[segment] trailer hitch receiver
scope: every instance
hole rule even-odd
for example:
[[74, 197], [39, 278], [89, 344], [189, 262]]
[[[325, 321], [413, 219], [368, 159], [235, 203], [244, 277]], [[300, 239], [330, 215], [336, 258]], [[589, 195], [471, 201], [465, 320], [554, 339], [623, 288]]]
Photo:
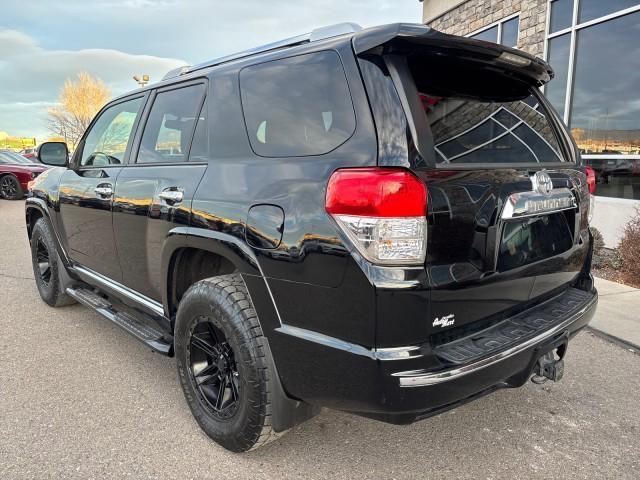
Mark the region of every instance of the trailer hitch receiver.
[[561, 380], [564, 374], [564, 363], [563, 359], [566, 353], [567, 344], [565, 343], [552, 350], [547, 352], [538, 359], [533, 370], [532, 382], [539, 384], [543, 383], [549, 380], [556, 382]]

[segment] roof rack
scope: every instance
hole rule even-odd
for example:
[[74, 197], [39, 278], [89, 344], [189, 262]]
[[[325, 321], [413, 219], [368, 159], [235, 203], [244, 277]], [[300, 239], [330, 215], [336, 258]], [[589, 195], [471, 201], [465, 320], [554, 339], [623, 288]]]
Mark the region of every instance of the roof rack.
[[309, 33], [299, 35], [261, 46], [252, 48], [241, 52], [217, 58], [213, 60], [192, 66], [182, 66], [171, 70], [161, 79], [164, 80], [225, 63], [238, 59], [250, 56], [255, 54], [317, 41], [333, 37], [360, 31], [362, 27], [354, 23], [340, 23], [337, 24], [318, 28]]

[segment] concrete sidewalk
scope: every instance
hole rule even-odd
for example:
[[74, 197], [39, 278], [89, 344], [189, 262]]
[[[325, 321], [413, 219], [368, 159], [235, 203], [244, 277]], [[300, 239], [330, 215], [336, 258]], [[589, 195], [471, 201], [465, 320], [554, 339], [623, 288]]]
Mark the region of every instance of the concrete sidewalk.
[[599, 333], [618, 341], [640, 352], [640, 290], [632, 287], [596, 277], [595, 283], [599, 293], [599, 302], [597, 311], [589, 326], [595, 333]]

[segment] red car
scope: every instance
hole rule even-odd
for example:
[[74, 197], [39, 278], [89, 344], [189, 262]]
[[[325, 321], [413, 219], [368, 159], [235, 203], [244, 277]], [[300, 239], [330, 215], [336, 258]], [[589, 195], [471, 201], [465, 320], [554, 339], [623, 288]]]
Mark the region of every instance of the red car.
[[27, 191], [27, 183], [47, 169], [45, 165], [31, 163], [28, 159], [9, 151], [0, 151], [0, 198], [11, 200], [22, 198]]
[[29, 159], [33, 159], [35, 161], [37, 157], [37, 148], [33, 147], [34, 148], [26, 148], [20, 151], [20, 154], [24, 157]]

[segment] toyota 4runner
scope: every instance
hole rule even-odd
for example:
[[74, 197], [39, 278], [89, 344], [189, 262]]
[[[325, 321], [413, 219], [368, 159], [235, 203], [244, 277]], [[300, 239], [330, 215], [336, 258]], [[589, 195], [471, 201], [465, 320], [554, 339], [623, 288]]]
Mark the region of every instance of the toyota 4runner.
[[554, 76], [548, 64], [517, 49], [437, 32], [423, 25], [393, 24], [363, 30], [352, 24], [342, 24], [206, 63], [173, 70], [160, 82], [115, 99], [99, 112], [68, 161], [65, 144], [45, 142], [37, 153], [42, 163], [58, 166], [37, 177], [26, 203], [26, 220], [37, 286], [43, 300], [54, 307], [77, 301], [115, 323], [156, 351], [175, 358], [187, 403], [204, 432], [229, 450], [244, 451], [261, 445], [327, 407], [403, 425], [450, 409], [500, 388], [561, 378], [568, 341], [593, 317], [598, 298], [590, 272], [592, 241], [588, 226], [594, 173], [583, 166], [571, 136], [539, 89]]

